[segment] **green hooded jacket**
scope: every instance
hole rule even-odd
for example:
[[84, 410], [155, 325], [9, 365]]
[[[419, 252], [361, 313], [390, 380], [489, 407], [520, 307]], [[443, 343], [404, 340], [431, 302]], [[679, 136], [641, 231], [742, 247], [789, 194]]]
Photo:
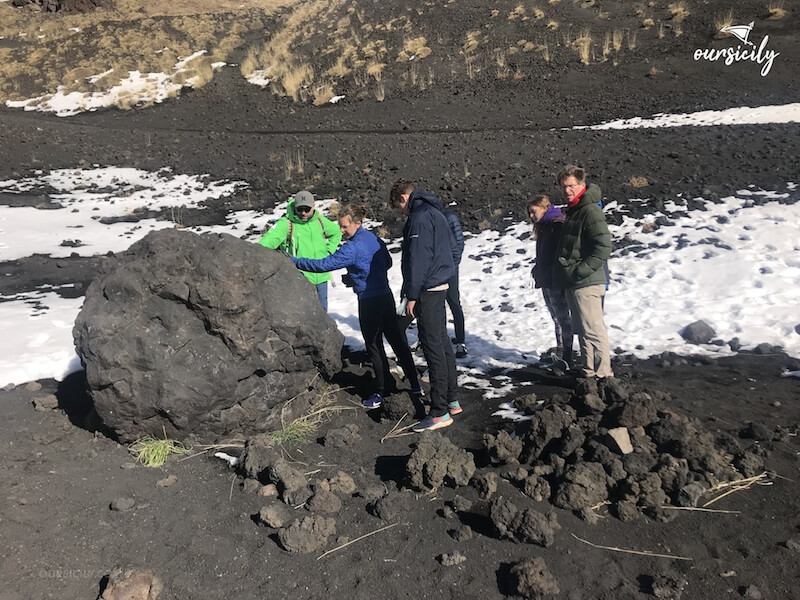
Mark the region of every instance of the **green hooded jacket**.
[[606, 275], [603, 267], [610, 256], [612, 247], [610, 234], [603, 212], [598, 203], [601, 199], [601, 189], [596, 185], [590, 183], [575, 207], [565, 209], [566, 218], [556, 247], [554, 266], [554, 287], [562, 289], [573, 289], [606, 284]]
[[[338, 225], [326, 218], [315, 207], [313, 217], [308, 222], [303, 222], [294, 210], [294, 199], [287, 205], [287, 215], [279, 219], [261, 238], [258, 243], [264, 247], [283, 250], [291, 256], [314, 259], [325, 258], [336, 251], [341, 241], [342, 235]], [[330, 273], [314, 273], [301, 271], [312, 284], [326, 283], [331, 277]], [[291, 242], [288, 241], [290, 226], [291, 221]]]

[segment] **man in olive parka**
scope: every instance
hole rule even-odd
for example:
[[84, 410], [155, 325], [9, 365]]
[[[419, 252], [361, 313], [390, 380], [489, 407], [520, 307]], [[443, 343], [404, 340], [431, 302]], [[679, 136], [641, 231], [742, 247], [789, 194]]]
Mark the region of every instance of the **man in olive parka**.
[[601, 190], [596, 184], [586, 184], [585, 170], [574, 165], [567, 165], [558, 176], [558, 182], [567, 201], [566, 218], [556, 247], [554, 267], [554, 286], [565, 289], [572, 317], [573, 329], [578, 334], [581, 351], [582, 375], [586, 377], [613, 377], [610, 360], [611, 356], [607, 330], [603, 318], [603, 300], [606, 289], [606, 276], [604, 267], [611, 253], [611, 237], [603, 212], [598, 203], [601, 199]]

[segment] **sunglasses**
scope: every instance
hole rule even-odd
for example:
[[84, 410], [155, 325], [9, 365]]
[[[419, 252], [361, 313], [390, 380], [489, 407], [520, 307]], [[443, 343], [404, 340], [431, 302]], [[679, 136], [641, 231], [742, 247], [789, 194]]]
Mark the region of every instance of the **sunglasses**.
[[304, 214], [312, 211], [314, 209], [311, 207], [306, 207], [300, 206], [302, 207], [296, 207], [296, 211]]

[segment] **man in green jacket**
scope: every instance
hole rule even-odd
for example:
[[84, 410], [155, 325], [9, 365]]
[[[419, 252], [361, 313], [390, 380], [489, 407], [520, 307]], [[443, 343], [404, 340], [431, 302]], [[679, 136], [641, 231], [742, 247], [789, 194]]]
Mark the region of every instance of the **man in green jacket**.
[[[336, 251], [342, 238], [339, 226], [322, 215], [315, 209], [313, 195], [307, 191], [299, 191], [288, 203], [286, 216], [279, 219], [262, 237], [258, 243], [269, 248], [282, 250], [291, 256], [302, 258], [318, 259], [327, 257]], [[328, 310], [328, 298], [327, 283], [331, 277], [331, 273], [316, 273], [301, 271], [311, 283], [315, 285], [319, 299], [324, 309]]]
[[596, 184], [586, 184], [585, 170], [575, 165], [568, 165], [559, 173], [558, 182], [567, 202], [566, 217], [556, 248], [554, 267], [554, 287], [566, 290], [574, 331], [579, 337], [583, 376], [600, 378], [613, 377], [609, 341], [603, 317], [603, 301], [606, 289], [606, 277], [604, 266], [611, 253], [611, 237], [603, 212], [598, 203], [601, 199], [601, 190]]

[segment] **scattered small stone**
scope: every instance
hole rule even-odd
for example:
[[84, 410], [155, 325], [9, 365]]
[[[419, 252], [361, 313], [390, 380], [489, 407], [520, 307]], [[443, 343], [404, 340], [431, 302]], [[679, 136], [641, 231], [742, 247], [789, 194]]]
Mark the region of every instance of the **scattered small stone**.
[[449, 530], [448, 533], [455, 541], [462, 542], [474, 538], [474, 533], [471, 527], [467, 525], [463, 525], [455, 529]]
[[697, 507], [701, 498], [705, 494], [706, 490], [705, 486], [699, 482], [693, 482], [682, 487], [679, 492], [677, 500], [678, 505], [684, 507]]
[[334, 514], [339, 512], [342, 507], [341, 499], [334, 493], [320, 489], [311, 498], [307, 503], [307, 507], [309, 511], [316, 513]]
[[325, 546], [330, 536], [336, 534], [335, 519], [320, 515], [313, 515], [296, 520], [288, 526], [279, 530], [278, 537], [281, 544], [288, 552], [309, 553], [320, 549]]
[[122, 512], [127, 511], [133, 509], [136, 505], [135, 499], [128, 497], [120, 497], [113, 500], [110, 504], [110, 510], [115, 511]]
[[459, 512], [464, 512], [469, 511], [472, 507], [472, 502], [460, 495], [456, 495], [451, 502], [453, 509]]
[[402, 515], [414, 509], [414, 499], [409, 493], [391, 493], [377, 500], [372, 507], [373, 514], [383, 520], [391, 522], [398, 521]]
[[266, 484], [259, 489], [258, 494], [263, 497], [274, 497], [278, 496], [278, 490], [276, 484]]
[[439, 562], [444, 566], [448, 567], [453, 566], [464, 563], [468, 559], [464, 555], [457, 551], [451, 554], [443, 554], [438, 557]]
[[796, 536], [786, 540], [783, 545], [788, 549], [795, 552], [800, 552], [800, 536]]
[[576, 512], [580, 518], [588, 523], [592, 525], [597, 524], [599, 517], [598, 513], [594, 510], [590, 508], [583, 508]]
[[276, 503], [263, 507], [259, 512], [259, 521], [270, 528], [279, 529], [291, 521], [293, 517], [293, 512], [284, 504]]
[[614, 441], [620, 451], [624, 455], [633, 452], [633, 447], [631, 443], [630, 436], [627, 427], [616, 427], [618, 428], [609, 429], [608, 433]]
[[25, 389], [26, 391], [35, 393], [41, 391], [42, 389], [42, 385], [37, 381], [32, 381], [34, 382], [30, 382], [25, 385]]
[[482, 500], [486, 500], [492, 497], [497, 490], [499, 478], [495, 472], [489, 471], [490, 472], [480, 474], [473, 477], [469, 484], [478, 491], [479, 496]]
[[52, 394], [49, 395], [35, 398], [33, 400], [34, 409], [39, 412], [43, 412], [58, 409], [58, 400], [56, 396]]
[[258, 493], [262, 486], [259, 481], [254, 479], [246, 478], [242, 484], [242, 490], [244, 493], [251, 494]]
[[160, 488], [169, 487], [178, 481], [177, 475], [171, 474], [166, 477], [157, 481], [156, 486]]
[[115, 567], [108, 576], [108, 582], [101, 596], [101, 600], [156, 600], [164, 588], [162, 581], [149, 570], [134, 570]]
[[527, 599], [534, 600], [541, 600], [547, 596], [559, 594], [560, 589], [555, 579], [542, 558], [537, 557], [518, 562], [511, 567], [508, 577], [508, 586], [511, 591]]
[[445, 505], [441, 510], [441, 515], [443, 518], [450, 519], [458, 517], [456, 511], [452, 509], [452, 507]]
[[782, 404], [781, 402], [776, 400], [772, 404], [772, 406], [777, 408], [782, 406]]
[[329, 481], [330, 491], [343, 494], [350, 495], [356, 491], [356, 485], [352, 477], [344, 471], [338, 471]]
[[678, 576], [674, 577], [669, 575], [659, 575], [653, 578], [652, 587], [653, 596], [662, 600], [679, 600], [688, 582], [683, 578]]
[[340, 428], [329, 430], [323, 438], [323, 444], [327, 447], [339, 448], [353, 445], [361, 439], [358, 426], [352, 423], [349, 423]]
[[742, 597], [748, 600], [762, 600], [763, 596], [760, 590], [754, 585], [750, 585], [743, 589], [742, 593]]
[[125, 462], [120, 465], [120, 468], [124, 470], [128, 470], [135, 469], [137, 466], [135, 462]]

